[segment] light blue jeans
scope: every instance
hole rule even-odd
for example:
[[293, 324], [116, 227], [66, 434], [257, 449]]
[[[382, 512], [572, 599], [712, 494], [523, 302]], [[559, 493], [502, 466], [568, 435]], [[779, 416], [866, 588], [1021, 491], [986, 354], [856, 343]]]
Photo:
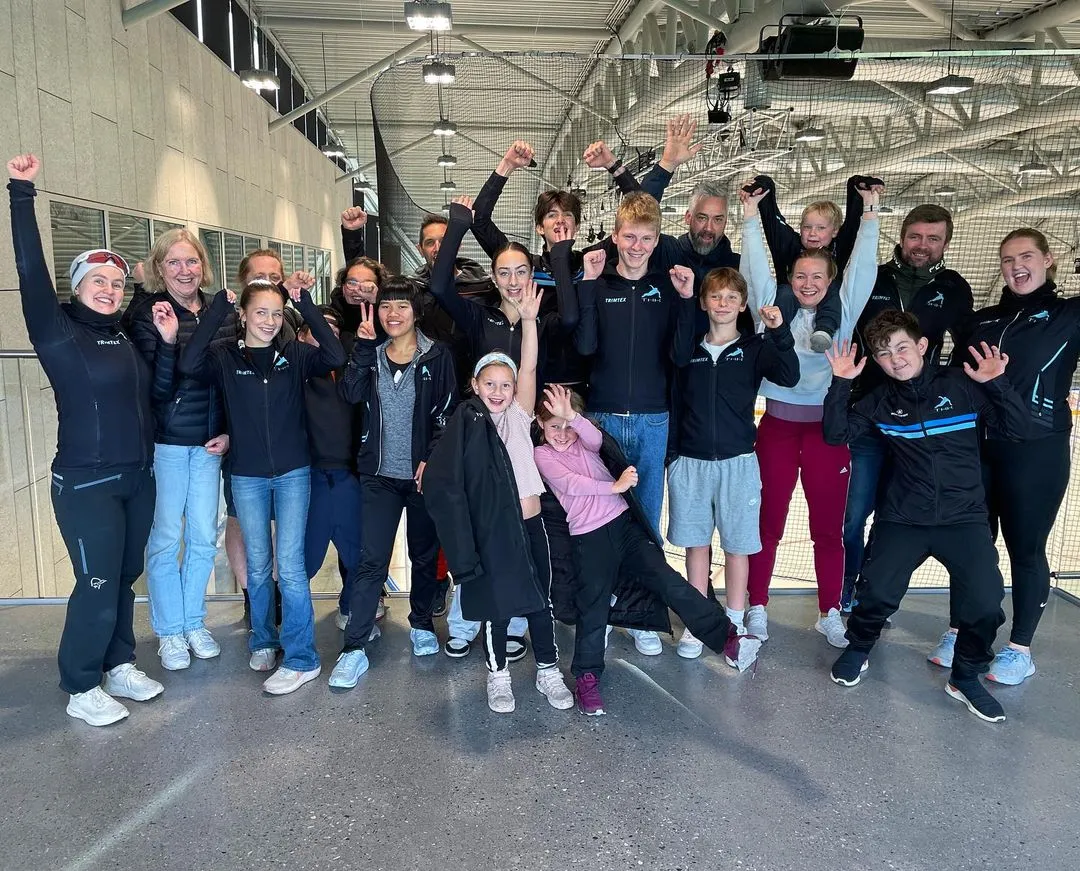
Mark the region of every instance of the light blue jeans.
[[[455, 584], [451, 597], [451, 602], [447, 618], [448, 634], [450, 638], [460, 638], [471, 642], [478, 634], [482, 624], [478, 621], [468, 621], [463, 618], [461, 608], [459, 596], [459, 587]], [[523, 617], [513, 617], [506, 632], [508, 636], [515, 636], [524, 637], [528, 628], [528, 620]]]
[[[153, 523], [147, 546], [147, 579], [152, 630], [160, 637], [176, 635], [203, 627], [206, 612], [205, 596], [217, 549], [216, 539], [221, 457], [210, 453], [201, 446], [195, 447], [155, 444], [154, 477], [158, 483]], [[180, 557], [181, 543], [183, 547], [182, 561]]]
[[[314, 642], [314, 615], [305, 563], [305, 539], [311, 480], [308, 466], [271, 478], [232, 476], [233, 497], [244, 540], [248, 569], [248, 587], [252, 632], [249, 641], [250, 651], [282, 648], [284, 652], [283, 666], [298, 671], [313, 671], [320, 663]], [[282, 624], [279, 638], [274, 619], [273, 570], [275, 551], [282, 602]], [[271, 502], [274, 508], [276, 550], [271, 543]]]
[[647, 518], [652, 524], [655, 531], [660, 534], [659, 525], [663, 502], [665, 478], [665, 458], [667, 449], [669, 414], [665, 412], [624, 414], [600, 413], [594, 416], [597, 424], [616, 440], [626, 456], [629, 463], [636, 467], [639, 479], [634, 491]]

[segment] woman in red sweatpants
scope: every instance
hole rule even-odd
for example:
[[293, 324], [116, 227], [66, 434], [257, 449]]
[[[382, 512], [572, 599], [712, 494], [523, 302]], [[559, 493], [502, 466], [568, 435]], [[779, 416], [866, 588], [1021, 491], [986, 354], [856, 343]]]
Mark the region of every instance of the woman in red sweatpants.
[[[810, 348], [850, 338], [855, 324], [872, 291], [877, 273], [876, 253], [879, 229], [877, 208], [878, 188], [861, 191], [865, 212], [839, 290], [832, 286], [838, 267], [826, 249], [808, 249], [793, 263], [789, 285], [778, 287], [770, 269], [757, 203], [770, 193], [739, 191], [744, 207], [742, 269], [749, 286], [748, 309], [754, 314], [764, 305], [779, 305], [792, 331], [800, 364], [800, 379], [794, 388], [782, 388], [763, 380], [760, 393], [766, 398], [766, 412], [759, 426], [755, 448], [762, 478], [760, 526], [762, 550], [749, 559], [747, 631], [764, 641], [768, 638], [766, 609], [769, 587], [795, 484], [801, 476], [808, 507], [819, 602], [819, 617], [814, 626], [835, 647], [846, 647], [845, 628], [839, 609], [844, 567], [843, 528], [850, 463], [848, 447], [825, 445], [822, 430], [822, 406], [831, 378], [831, 368], [824, 354]], [[840, 327], [832, 337], [819, 331], [815, 322], [816, 308], [830, 294], [839, 294], [841, 306]]]

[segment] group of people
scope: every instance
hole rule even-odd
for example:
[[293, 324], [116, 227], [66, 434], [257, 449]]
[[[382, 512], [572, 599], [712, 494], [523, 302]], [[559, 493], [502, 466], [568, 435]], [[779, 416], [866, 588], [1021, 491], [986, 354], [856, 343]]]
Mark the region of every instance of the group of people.
[[[612, 625], [627, 628], [642, 655], [661, 654], [673, 610], [684, 625], [676, 652], [693, 659], [707, 646], [740, 672], [753, 663], [768, 635], [768, 590], [797, 480], [807, 499], [818, 594], [817, 631], [842, 652], [830, 671], [836, 684], [854, 686], [918, 564], [934, 555], [950, 572], [950, 625], [928, 658], [951, 671], [945, 690], [983, 720], [1002, 721], [1005, 713], [980, 678], [1015, 685], [1036, 672], [1030, 646], [1050, 588], [1045, 546], [1069, 477], [1069, 389], [1080, 351], [1080, 310], [1054, 288], [1054, 258], [1038, 230], [1016, 229], [1001, 242], [1001, 302], [975, 313], [969, 284], [943, 262], [954, 228], [948, 210], [925, 204], [907, 214], [890, 260], [877, 264], [881, 178], [852, 176], [844, 212], [827, 200], [808, 205], [796, 230], [779, 214], [772, 179], [758, 175], [741, 186], [743, 255], [730, 249], [726, 191], [709, 181], [694, 188], [680, 238], [662, 234], [659, 201], [677, 168], [697, 155], [691, 119], [671, 119], [662, 157], [639, 183], [602, 141], [585, 150], [585, 163], [608, 171], [621, 194], [612, 235], [582, 252], [574, 249], [582, 203], [566, 190], [541, 193], [533, 217], [542, 253], [507, 239], [491, 216], [510, 175], [533, 161], [529, 143], [515, 141], [480, 191], [423, 220], [417, 244], [425, 265], [411, 276], [396, 276], [363, 252], [364, 212], [350, 208], [341, 215], [345, 262], [328, 306], [315, 306], [305, 272], [286, 276], [274, 251], [252, 251], [241, 265], [239, 293], [219, 291], [199, 238], [180, 228], [159, 236], [141, 269], [145, 288], [122, 313], [129, 264], [111, 250], [85, 251], [71, 263], [72, 301], [60, 303], [46, 266], [33, 208], [39, 159], [26, 154], [8, 161], [15, 254], [29, 336], [55, 392], [60, 422], [51, 498], [76, 573], [58, 658], [68, 714], [96, 726], [128, 716], [120, 699], [149, 700], [164, 687], [135, 667], [132, 586], [146, 563], [151, 621], [166, 671], [221, 653], [204, 622], [222, 479], [230, 516], [225, 548], [250, 604], [250, 668], [268, 673], [266, 693], [290, 693], [321, 674], [309, 584], [334, 542], [343, 579], [337, 621], [345, 637], [328, 683], [350, 689], [370, 667], [366, 649], [379, 635], [380, 599], [403, 511], [411, 566], [410, 641], [417, 657], [440, 651], [434, 622], [446, 569], [454, 581], [443, 652], [464, 658], [481, 638], [491, 711], [515, 710], [509, 663], [533, 651], [536, 689], [556, 708], [601, 715], [604, 653]], [[1004, 590], [993, 541], [999, 527], [1012, 562], [1014, 616], [1009, 642], [994, 652]], [[560, 670], [554, 620], [574, 625], [573, 691]], [[668, 565], [659, 528], [666, 482], [669, 506], [666, 539], [686, 550], [686, 577]], [[724, 554], [724, 607], [711, 589], [712, 542], [717, 531]], [[491, 258], [490, 272], [458, 252], [469, 230]], [[951, 360], [941, 360], [945, 333], [953, 339]]]

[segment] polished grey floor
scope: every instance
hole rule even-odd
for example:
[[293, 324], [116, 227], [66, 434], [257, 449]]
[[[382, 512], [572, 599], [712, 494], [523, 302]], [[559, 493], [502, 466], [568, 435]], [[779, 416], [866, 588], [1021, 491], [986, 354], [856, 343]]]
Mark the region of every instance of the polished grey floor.
[[[403, 601], [395, 600], [383, 637], [371, 647], [372, 668], [353, 692], [331, 694], [323, 678], [286, 698], [265, 697], [247, 663], [239, 604], [212, 604], [208, 623], [224, 646], [221, 658], [162, 674], [142, 605], [137, 612], [141, 666], [166, 684], [165, 697], [133, 707], [127, 722], [98, 730], [66, 717], [53, 656], [64, 612], [61, 606], [0, 607], [0, 866], [4, 869], [510, 869], [739, 869], [745, 871], [880, 869], [1070, 869], [1080, 868], [1080, 608], [1055, 597], [1047, 608], [1037, 642], [1038, 675], [1021, 687], [995, 690], [1010, 715], [1003, 726], [980, 723], [942, 692], [945, 674], [923, 658], [941, 631], [947, 600], [941, 595], [911, 595], [875, 653], [863, 685], [846, 691], [826, 678], [835, 652], [810, 627], [816, 602], [807, 596], [776, 597], [770, 607], [771, 636], [755, 674], [738, 675], [715, 656], [683, 662], [667, 642], [662, 657], [641, 657], [625, 634], [613, 634], [604, 686], [609, 715], [595, 719], [551, 709], [533, 687], [531, 660], [514, 665], [517, 712], [499, 717], [487, 711], [481, 658], [411, 657]], [[340, 644], [329, 601], [317, 604], [318, 642], [329, 670]], [[572, 636], [559, 630], [568, 666]]]

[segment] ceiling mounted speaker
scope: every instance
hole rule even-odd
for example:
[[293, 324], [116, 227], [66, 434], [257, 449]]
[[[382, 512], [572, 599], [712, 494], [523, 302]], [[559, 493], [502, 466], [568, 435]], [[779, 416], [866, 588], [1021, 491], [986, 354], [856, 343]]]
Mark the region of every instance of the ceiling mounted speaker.
[[[838, 49], [842, 51], [856, 51], [861, 49], [865, 35], [861, 18], [857, 16], [846, 16], [831, 23], [826, 19], [794, 15], [783, 15], [778, 25], [762, 27], [759, 44], [759, 54], [763, 54], [763, 78], [768, 81], [795, 80], [850, 80], [856, 71], [857, 61], [837, 59], [785, 59], [784, 55], [822, 54]], [[767, 35], [775, 27], [776, 34]]]

